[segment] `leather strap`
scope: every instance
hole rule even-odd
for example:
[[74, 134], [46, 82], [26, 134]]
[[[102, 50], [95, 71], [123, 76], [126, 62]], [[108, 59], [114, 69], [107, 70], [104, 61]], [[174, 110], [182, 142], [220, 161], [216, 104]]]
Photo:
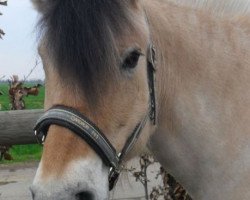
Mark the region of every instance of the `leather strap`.
[[148, 80], [149, 89], [150, 99], [150, 118], [153, 123], [153, 125], [156, 125], [156, 89], [155, 83], [156, 81], [155, 75], [156, 69], [156, 52], [155, 48], [151, 43], [150, 46], [148, 49], [148, 54], [147, 58], [148, 62], [147, 64]]
[[38, 120], [36, 125], [34, 129], [35, 129], [37, 133], [41, 133], [46, 134], [50, 125], [57, 125], [62, 126], [69, 129], [86, 141], [96, 152], [102, 158], [106, 165], [116, 168], [118, 167], [119, 159], [115, 150], [108, 140], [104, 135], [101, 130], [97, 127], [88, 119], [76, 110], [75, 109], [63, 106], [55, 106], [49, 110]]
[[147, 121], [149, 117], [148, 118], [148, 113], [144, 118], [136, 127], [133, 132], [129, 137], [126, 142], [119, 157], [121, 161], [122, 160], [124, 159], [124, 158], [130, 151], [135, 144], [139, 137], [141, 132]]

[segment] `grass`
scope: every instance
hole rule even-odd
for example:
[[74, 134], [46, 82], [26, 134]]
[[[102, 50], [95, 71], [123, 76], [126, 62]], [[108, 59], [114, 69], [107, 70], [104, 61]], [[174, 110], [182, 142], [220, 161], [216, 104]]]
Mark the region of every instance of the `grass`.
[[[9, 161], [0, 161], [0, 164], [9, 164], [19, 162], [24, 162], [35, 161], [40, 160], [42, 152], [42, 146], [37, 144], [38, 145], [16, 145], [11, 148], [10, 152], [9, 152], [14, 159], [15, 160]], [[39, 109], [43, 108], [45, 90], [43, 86], [41, 89], [40, 87], [39, 95], [37, 96], [31, 96], [25, 97], [25, 101], [26, 109]], [[0, 90], [5, 94], [1, 96], [0, 97], [0, 104], [1, 106], [0, 111], [5, 111], [10, 110], [10, 106], [8, 92], [8, 84], [0, 84]], [[32, 86], [31, 84], [26, 84], [27, 87]]]
[[[45, 92], [45, 88], [43, 86], [41, 89], [40, 87], [39, 95], [37, 96], [29, 96], [24, 98], [25, 102], [26, 109], [38, 109], [43, 108]], [[1, 96], [0, 95], [0, 99], [1, 109], [0, 110], [3, 111], [10, 110], [10, 106], [9, 99], [8, 91], [9, 87], [7, 83], [5, 84], [0, 84], [0, 91], [1, 91], [5, 94]], [[28, 87], [33, 86], [30, 84], [29, 84], [24, 85]]]
[[39, 161], [41, 159], [42, 147], [41, 145], [14, 145], [9, 152], [13, 158], [13, 160], [11, 161], [5, 161], [7, 160], [0, 161], [0, 164], [9, 164], [23, 162]]

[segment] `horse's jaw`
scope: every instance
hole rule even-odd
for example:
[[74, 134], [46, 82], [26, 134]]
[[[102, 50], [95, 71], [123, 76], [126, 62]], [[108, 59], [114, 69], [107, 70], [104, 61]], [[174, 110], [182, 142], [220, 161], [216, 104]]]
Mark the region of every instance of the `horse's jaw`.
[[56, 175], [48, 177], [44, 177], [43, 166], [42, 161], [40, 164], [38, 169], [31, 189], [33, 200], [70, 200], [80, 200], [86, 198], [90, 200], [104, 200], [109, 199], [108, 180], [108, 167], [104, 166], [101, 159], [96, 159], [92, 160], [88, 159], [73, 161], [71, 162], [60, 177]]

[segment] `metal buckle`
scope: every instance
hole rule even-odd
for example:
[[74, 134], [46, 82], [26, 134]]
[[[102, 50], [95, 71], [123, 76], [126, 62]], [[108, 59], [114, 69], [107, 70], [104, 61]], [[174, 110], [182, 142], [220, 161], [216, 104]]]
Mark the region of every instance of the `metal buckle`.
[[[46, 135], [42, 132], [37, 132], [37, 130], [34, 130], [34, 134], [36, 138], [38, 144], [44, 145], [45, 139], [46, 139]], [[41, 137], [38, 136], [42, 135], [41, 136]]]
[[119, 169], [117, 169], [113, 167], [110, 168], [109, 179], [109, 191], [110, 191], [114, 188], [118, 181], [119, 176], [121, 172], [121, 170]]
[[117, 154], [117, 156], [119, 161], [118, 166], [119, 167], [115, 167], [115, 165], [112, 165], [114, 166], [110, 168], [109, 177], [109, 191], [110, 191], [114, 188], [118, 181], [119, 176], [121, 172], [121, 168], [120, 165], [122, 153], [121, 153]]

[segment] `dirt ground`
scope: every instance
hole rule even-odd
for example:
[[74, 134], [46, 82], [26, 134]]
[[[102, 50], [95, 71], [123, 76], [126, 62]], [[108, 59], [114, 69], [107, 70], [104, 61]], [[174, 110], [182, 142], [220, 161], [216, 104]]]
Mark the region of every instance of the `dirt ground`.
[[[29, 187], [31, 184], [35, 174], [38, 164], [36, 161], [32, 163], [26, 163], [10, 165], [0, 165], [0, 200], [31, 200], [31, 195], [29, 191]], [[137, 200], [141, 200], [145, 199], [144, 194], [144, 189], [141, 183], [135, 182], [135, 178], [128, 174], [123, 174], [117, 184], [116, 188], [112, 191], [110, 195], [111, 199], [116, 200], [128, 200], [132, 199]], [[159, 180], [155, 180], [156, 174], [159, 168], [159, 164], [155, 164], [148, 169], [149, 179], [151, 180], [149, 183], [149, 189], [159, 184]], [[134, 167], [138, 166], [138, 160], [133, 160], [129, 165]]]

